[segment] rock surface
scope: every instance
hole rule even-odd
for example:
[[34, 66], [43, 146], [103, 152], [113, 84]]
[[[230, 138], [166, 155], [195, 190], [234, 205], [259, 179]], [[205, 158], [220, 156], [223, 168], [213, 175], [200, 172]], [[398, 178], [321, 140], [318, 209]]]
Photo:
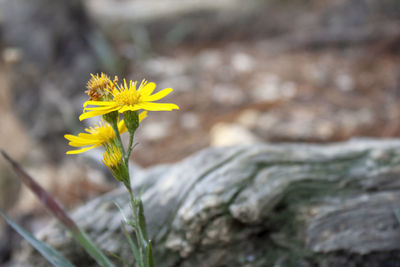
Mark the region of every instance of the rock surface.
[[[207, 149], [175, 164], [158, 166], [136, 173], [135, 192], [144, 187], [143, 199], [150, 232], [156, 251], [158, 266], [361, 266], [398, 266], [400, 246], [400, 224], [394, 213], [400, 209], [400, 140], [383, 140], [361, 139], [347, 142], [325, 145], [280, 144], [274, 145], [263, 144]], [[131, 257], [120, 229], [121, 214], [112, 202], [118, 202], [128, 214], [128, 195], [121, 189], [112, 192], [93, 200], [72, 213], [73, 218], [85, 229], [102, 248], [127, 258]], [[59, 250], [79, 266], [91, 266], [86, 255], [59, 226], [52, 225], [40, 233], [41, 238]], [[24, 264], [30, 263], [36, 266], [44, 266], [43, 259], [31, 251], [25, 258]]]

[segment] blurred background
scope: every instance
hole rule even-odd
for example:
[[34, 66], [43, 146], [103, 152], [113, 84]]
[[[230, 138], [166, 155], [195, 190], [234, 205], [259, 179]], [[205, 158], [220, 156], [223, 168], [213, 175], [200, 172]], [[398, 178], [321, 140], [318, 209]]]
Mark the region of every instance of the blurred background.
[[[20, 162], [45, 187], [50, 190], [65, 207], [72, 208], [97, 195], [111, 190], [117, 186], [106, 169], [99, 164], [100, 150], [78, 156], [66, 156], [67, 142], [62, 136], [66, 133], [78, 133], [96, 120], [79, 123], [78, 116], [87, 97], [84, 92], [91, 73], [103, 72], [134, 80], [146, 79], [157, 83], [157, 89], [171, 87], [175, 89], [164, 101], [179, 104], [181, 111], [151, 113], [139, 129], [136, 138], [138, 143], [132, 159], [137, 169], [157, 164], [173, 163], [205, 147], [264, 142], [335, 142], [361, 136], [376, 137], [397, 137], [400, 133], [400, 0], [218, 0], [69, 0], [0, 0], [0, 147]], [[33, 231], [41, 228], [46, 220], [46, 213], [26, 190], [22, 188], [7, 164], [0, 158], [0, 207]], [[18, 242], [0, 220], [2, 235], [0, 239], [0, 262], [6, 262], [12, 255], [12, 245]]]

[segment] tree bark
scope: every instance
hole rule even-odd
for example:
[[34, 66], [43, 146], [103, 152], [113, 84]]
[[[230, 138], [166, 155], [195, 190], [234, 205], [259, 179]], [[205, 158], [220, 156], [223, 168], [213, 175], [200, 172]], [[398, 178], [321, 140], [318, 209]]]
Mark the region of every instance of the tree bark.
[[[207, 149], [173, 165], [158, 166], [136, 173], [134, 187], [136, 194], [144, 188], [143, 200], [151, 238], [154, 245], [157, 266], [369, 266], [398, 266], [400, 245], [400, 225], [394, 214], [400, 210], [400, 140], [354, 140], [344, 143], [321, 145], [297, 144], [258, 145]], [[93, 200], [71, 214], [79, 225], [84, 228], [103, 249], [132, 260], [126, 241], [121, 233], [121, 214], [112, 202], [118, 202], [129, 215], [128, 195], [122, 188]], [[79, 266], [91, 266], [87, 256], [58, 225], [48, 227], [40, 234], [41, 238], [56, 248]], [[43, 259], [35, 253], [30, 253], [25, 262], [30, 262], [37, 266], [43, 266]]]

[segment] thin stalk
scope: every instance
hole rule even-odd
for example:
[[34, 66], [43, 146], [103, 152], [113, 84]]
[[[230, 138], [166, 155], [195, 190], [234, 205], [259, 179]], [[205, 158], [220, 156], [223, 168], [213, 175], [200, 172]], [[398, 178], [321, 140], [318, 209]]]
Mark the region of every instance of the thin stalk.
[[136, 236], [139, 248], [140, 259], [143, 263], [147, 262], [144, 260], [146, 260], [145, 255], [143, 249], [142, 235], [141, 230], [139, 224], [136, 208], [136, 206], [132, 190], [131, 188], [127, 188], [129, 193], [130, 200], [130, 204], [133, 215], [135, 227], [134, 228], [136, 232]]
[[130, 236], [130, 235], [126, 229], [124, 223], [122, 223], [122, 228], [125, 235], [127, 239], [135, 258], [138, 265], [138, 267], [143, 267], [143, 263], [141, 259], [139, 251], [136, 245]]
[[129, 158], [130, 158], [133, 147], [133, 144], [134, 134], [129, 132], [129, 140], [128, 151], [126, 157], [126, 162], [129, 162]]

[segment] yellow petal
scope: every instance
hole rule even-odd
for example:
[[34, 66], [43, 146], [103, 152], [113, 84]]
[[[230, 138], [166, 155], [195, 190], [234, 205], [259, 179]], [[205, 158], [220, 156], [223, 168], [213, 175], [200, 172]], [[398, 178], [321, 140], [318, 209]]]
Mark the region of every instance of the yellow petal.
[[109, 112], [105, 111], [89, 111], [91, 112], [86, 112], [84, 113], [79, 116], [79, 120], [81, 121], [85, 119], [86, 119], [100, 115], [103, 115]]
[[91, 145], [93, 145], [98, 143], [100, 143], [93, 140], [89, 140], [91, 141], [87, 140], [86, 141], [84, 140], [77, 140], [69, 142], [70, 147], [71, 146], [78, 147], [84, 146]]
[[82, 139], [87, 139], [92, 140], [97, 131], [92, 129], [85, 129], [85, 131], [89, 132], [87, 133], [80, 133], [79, 132], [78, 137]]
[[85, 112], [87, 110], [91, 111], [96, 110], [109, 110], [114, 108], [118, 106], [119, 105], [114, 104], [116, 105], [103, 106], [95, 107], [90, 107], [84, 108]]
[[90, 145], [94, 144], [96, 140], [93, 139], [83, 138], [71, 135], [65, 135], [65, 138], [71, 142], [69, 144], [73, 146], [81, 146]]
[[85, 152], [96, 147], [97, 146], [89, 146], [91, 147], [86, 147], [81, 149], [75, 150], [71, 150], [66, 152], [66, 154], [77, 154]]
[[65, 138], [70, 141], [74, 140], [75, 139], [79, 137], [69, 134], [65, 134], [64, 137]]
[[127, 131], [127, 128], [124, 122], [124, 120], [121, 120], [118, 125], [118, 127], [120, 134], [121, 134]]
[[125, 77], [123, 81], [124, 81], [124, 88], [126, 89], [130, 88], [127, 86], [127, 84]]
[[69, 143], [69, 145], [76, 146], [83, 146], [90, 145], [101, 144], [102, 142], [103, 141], [97, 138], [88, 139], [86, 138], [78, 138], [80, 139], [71, 140]]
[[108, 109], [103, 109], [99, 107], [100, 108], [91, 111], [82, 113], [79, 117], [80, 122], [81, 121], [88, 118], [94, 117], [99, 115], [103, 115], [119, 109], [119, 107], [111, 107]]
[[152, 111], [170, 111], [174, 109], [178, 109], [180, 108], [176, 105], [171, 103], [156, 103], [148, 102], [144, 102], [136, 105], [135, 105], [137, 109], [142, 109]]
[[166, 88], [155, 94], [148, 96], [142, 96], [141, 99], [145, 102], [149, 102], [156, 101], [161, 99], [173, 91], [173, 89], [171, 88]]
[[144, 111], [140, 113], [139, 116], [139, 122], [140, 122], [145, 118], [147, 117], [147, 113], [149, 112], [146, 111]]
[[109, 105], [113, 103], [113, 101], [93, 101], [87, 100], [89, 101], [84, 102], [83, 107], [85, 107], [88, 105], [105, 106]]
[[140, 90], [138, 90], [142, 96], [148, 96], [153, 92], [156, 87], [156, 84], [152, 82], [145, 84]]
[[118, 124], [118, 128], [124, 127], [123, 126], [125, 123], [123, 119], [119, 121]]
[[121, 120], [118, 124], [119, 133], [121, 134], [127, 131], [127, 130], [124, 120]]

